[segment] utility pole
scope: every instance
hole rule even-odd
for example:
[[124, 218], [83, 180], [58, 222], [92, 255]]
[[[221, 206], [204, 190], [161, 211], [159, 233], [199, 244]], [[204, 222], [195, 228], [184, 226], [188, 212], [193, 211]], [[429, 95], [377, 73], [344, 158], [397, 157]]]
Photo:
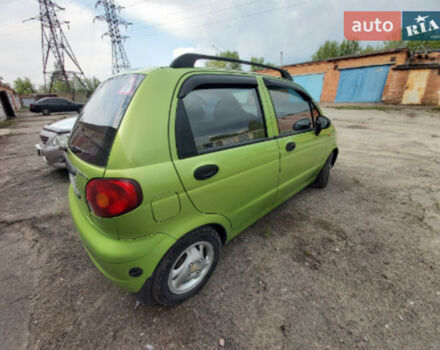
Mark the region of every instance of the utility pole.
[[283, 51], [280, 51], [280, 67], [284, 66], [283, 65]]
[[[44, 83], [46, 88], [49, 79], [49, 94], [52, 90], [54, 80], [59, 79], [65, 83], [68, 91], [72, 92], [71, 80], [68, 78], [77, 79], [84, 87], [84, 81], [85, 77], [77, 59], [72, 50], [62, 28], [63, 23], [69, 25], [69, 21], [60, 21], [56, 13], [65, 9], [51, 0], [37, 0], [39, 4], [39, 16], [27, 20], [39, 20], [41, 24], [41, 38], [42, 56]], [[47, 69], [48, 63], [51, 56], [54, 62], [55, 70], [51, 71]], [[70, 71], [66, 69], [65, 60], [66, 56], [73, 65], [73, 70]]]
[[127, 28], [131, 24], [119, 16], [119, 12], [123, 7], [116, 4], [114, 0], [98, 0], [96, 3], [96, 7], [101, 6], [104, 10], [104, 14], [95, 17], [95, 19], [101, 20], [106, 22], [108, 26], [108, 32], [104, 33], [103, 37], [107, 35], [110, 37], [112, 48], [112, 73], [116, 74], [123, 70], [127, 70], [130, 66], [123, 44], [123, 41], [129, 37], [121, 35], [120, 26], [122, 25]]

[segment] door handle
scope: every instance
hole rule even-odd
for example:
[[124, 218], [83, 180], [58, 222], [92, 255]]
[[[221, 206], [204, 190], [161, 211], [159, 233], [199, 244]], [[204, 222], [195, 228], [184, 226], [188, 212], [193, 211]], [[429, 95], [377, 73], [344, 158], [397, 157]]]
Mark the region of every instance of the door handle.
[[286, 151], [289, 152], [290, 152], [294, 150], [296, 146], [295, 142], [290, 142], [286, 144]]
[[212, 177], [218, 173], [219, 169], [218, 165], [212, 164], [207, 164], [209, 165], [205, 165], [201, 166], [194, 171], [194, 178], [198, 180], [204, 180]]

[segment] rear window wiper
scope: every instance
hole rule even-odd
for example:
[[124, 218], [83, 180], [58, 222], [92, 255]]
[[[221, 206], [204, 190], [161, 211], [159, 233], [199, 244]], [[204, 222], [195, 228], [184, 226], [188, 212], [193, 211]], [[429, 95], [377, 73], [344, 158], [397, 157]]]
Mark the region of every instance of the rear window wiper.
[[80, 152], [85, 154], [89, 154], [91, 153], [79, 147], [74, 145], [70, 145], [70, 150], [71, 148], [72, 152], [76, 154], [76, 153]]

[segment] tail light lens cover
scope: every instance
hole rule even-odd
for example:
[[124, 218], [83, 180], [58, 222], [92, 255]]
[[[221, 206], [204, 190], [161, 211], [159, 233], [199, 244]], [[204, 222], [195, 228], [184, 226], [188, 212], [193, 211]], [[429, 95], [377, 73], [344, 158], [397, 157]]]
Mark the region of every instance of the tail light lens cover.
[[133, 210], [139, 206], [142, 202], [143, 198], [141, 187], [135, 180], [129, 179], [92, 179], [87, 183], [86, 190], [86, 198], [90, 208], [95, 215], [105, 218], [109, 218], [121, 215]]

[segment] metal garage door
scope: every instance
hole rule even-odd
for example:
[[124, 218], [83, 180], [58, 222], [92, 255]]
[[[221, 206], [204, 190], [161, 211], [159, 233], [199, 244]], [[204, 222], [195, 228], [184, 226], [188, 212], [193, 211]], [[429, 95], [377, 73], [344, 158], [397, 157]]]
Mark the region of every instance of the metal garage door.
[[382, 66], [376, 66], [341, 70], [336, 98], [334, 102], [380, 102], [382, 94], [388, 74], [389, 67], [387, 64]]
[[314, 74], [302, 75], [294, 76], [293, 78], [295, 83], [296, 83], [303, 87], [312, 97], [315, 101], [320, 101], [321, 93], [322, 92], [324, 75], [323, 73], [319, 74]]

